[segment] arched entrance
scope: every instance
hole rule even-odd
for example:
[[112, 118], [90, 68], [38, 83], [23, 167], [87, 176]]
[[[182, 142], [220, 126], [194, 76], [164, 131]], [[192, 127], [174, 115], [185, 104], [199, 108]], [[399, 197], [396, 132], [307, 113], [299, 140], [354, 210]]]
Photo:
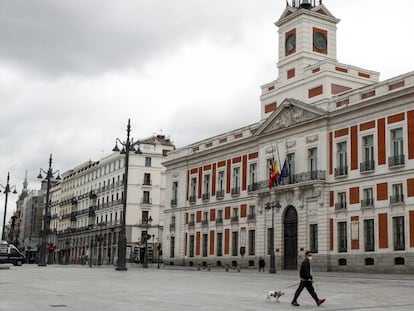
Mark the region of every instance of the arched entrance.
[[298, 254], [297, 249], [297, 236], [298, 218], [296, 210], [293, 206], [288, 206], [285, 211], [284, 218], [284, 269], [289, 270], [297, 270], [297, 258]]

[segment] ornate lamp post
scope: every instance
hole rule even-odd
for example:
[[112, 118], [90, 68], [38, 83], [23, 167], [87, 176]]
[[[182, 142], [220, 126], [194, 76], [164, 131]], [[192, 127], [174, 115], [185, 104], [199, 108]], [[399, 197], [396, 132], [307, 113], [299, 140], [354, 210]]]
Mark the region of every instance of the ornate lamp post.
[[98, 237], [98, 240], [99, 244], [97, 244], [99, 248], [98, 251], [98, 260], [97, 264], [98, 266], [102, 265], [102, 246], [103, 242], [102, 227], [106, 224], [102, 222], [101, 222], [97, 225], [100, 226], [100, 233]]
[[11, 186], [9, 184], [10, 176], [8, 172], [7, 177], [6, 185], [4, 186], [0, 184], [0, 189], [2, 189], [5, 194], [5, 203], [3, 219], [2, 234], [1, 239], [4, 240], [6, 239], [5, 234], [5, 226], [7, 210], [8, 196], [8, 195], [13, 189], [13, 194], [17, 194], [16, 187], [15, 185]]
[[[56, 180], [60, 180], [59, 170], [53, 172], [52, 167], [52, 154], [50, 154], [49, 162], [49, 166], [47, 171], [41, 168], [39, 174], [37, 178], [41, 180], [46, 181], [46, 203], [44, 211], [43, 224], [42, 237], [40, 246], [39, 259], [38, 266], [45, 266], [47, 265], [46, 261], [47, 243], [46, 239], [47, 235], [47, 230], [48, 232], [50, 226], [49, 203], [49, 196], [50, 192], [51, 180], [57, 174]], [[45, 180], [43, 179], [42, 172], [46, 174]]]
[[146, 229], [145, 244], [145, 248], [144, 259], [143, 268], [148, 268], [148, 237], [150, 237], [152, 236], [148, 234], [149, 226], [150, 226], [152, 222], [152, 218], [150, 215], [149, 217], [146, 221]]
[[272, 211], [272, 224], [271, 231], [270, 248], [271, 251], [270, 256], [270, 264], [269, 273], [276, 273], [275, 259], [274, 246], [274, 209], [277, 208], [278, 210], [282, 207], [281, 206], [278, 200], [274, 202], [269, 202], [265, 204], [265, 209], [269, 210], [270, 208]]
[[[130, 131], [131, 133], [130, 119], [128, 119], [127, 132], [127, 136], [126, 141], [122, 141], [118, 138], [116, 138], [116, 143], [113, 149], [114, 152], [119, 152], [125, 155], [125, 174], [123, 182], [124, 188], [123, 205], [121, 219], [121, 232], [119, 233], [118, 248], [118, 256], [116, 270], [119, 271], [127, 271], [126, 262], [126, 248], [127, 244], [126, 231], [126, 215], [127, 195], [128, 179], [129, 157], [129, 152], [134, 152], [137, 154], [141, 154], [139, 147], [135, 151], [132, 140], [130, 140]], [[118, 141], [122, 147], [121, 152], [118, 146]]]

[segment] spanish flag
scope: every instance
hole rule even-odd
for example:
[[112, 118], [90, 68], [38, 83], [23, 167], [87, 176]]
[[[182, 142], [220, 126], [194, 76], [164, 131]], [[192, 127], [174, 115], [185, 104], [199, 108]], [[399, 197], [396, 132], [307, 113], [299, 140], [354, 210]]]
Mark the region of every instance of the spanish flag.
[[278, 161], [273, 161], [273, 163], [270, 168], [269, 185], [269, 189], [272, 189], [273, 186], [279, 177], [280, 175], [279, 168], [277, 162]]

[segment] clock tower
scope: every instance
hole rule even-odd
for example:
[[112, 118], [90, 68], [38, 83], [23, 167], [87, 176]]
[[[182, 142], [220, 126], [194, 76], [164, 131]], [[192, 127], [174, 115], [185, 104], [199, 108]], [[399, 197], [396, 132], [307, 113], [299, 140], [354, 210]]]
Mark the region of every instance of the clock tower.
[[333, 15], [320, 0], [292, 0], [286, 2], [286, 7], [280, 18], [275, 24], [278, 28], [278, 60], [277, 65], [279, 76], [276, 80], [262, 86], [261, 102], [262, 106], [262, 119], [266, 118], [285, 98], [294, 98], [309, 104], [318, 105], [317, 103], [340, 93], [356, 88], [371, 84], [378, 81], [379, 74], [376, 72], [344, 64], [340, 64], [337, 60], [336, 29], [340, 20]]

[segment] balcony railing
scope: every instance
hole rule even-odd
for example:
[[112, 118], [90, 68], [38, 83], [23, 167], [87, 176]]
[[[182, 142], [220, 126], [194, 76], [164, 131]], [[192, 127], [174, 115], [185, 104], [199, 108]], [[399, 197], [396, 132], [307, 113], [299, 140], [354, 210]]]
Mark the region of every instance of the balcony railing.
[[216, 199], [223, 199], [224, 197], [224, 190], [220, 190], [216, 191]]
[[202, 198], [203, 202], [209, 201], [210, 197], [210, 193], [204, 193], [203, 195], [202, 193]]
[[360, 172], [365, 172], [374, 171], [375, 169], [375, 161], [373, 160], [366, 160], [368, 161], [361, 162], [360, 165]]
[[341, 166], [336, 168], [335, 169], [335, 177], [340, 177], [349, 175], [348, 174], [348, 166]]
[[171, 202], [171, 206], [173, 207], [177, 206], [177, 199], [172, 199]]
[[232, 196], [236, 196], [240, 195], [240, 187], [235, 187], [231, 189], [231, 194]]
[[152, 204], [152, 199], [150, 198], [142, 198], [141, 203], [141, 204], [145, 204], [150, 205]]
[[232, 225], [234, 223], [238, 223], [239, 221], [239, 217], [237, 216], [233, 216], [232, 215], [231, 220]]
[[195, 222], [193, 221], [189, 221], [188, 224], [189, 229], [190, 228], [194, 228], [195, 226]]
[[208, 220], [204, 220], [206, 219], [202, 220], [202, 227], [207, 227], [209, 224]]
[[405, 164], [405, 156], [403, 155], [395, 155], [397, 156], [392, 156], [388, 158], [388, 163], [389, 167], [402, 166]]
[[247, 219], [249, 222], [253, 222], [256, 221], [256, 214], [252, 213], [254, 214], [249, 214], [247, 215]]
[[189, 198], [189, 202], [192, 204], [196, 203], [197, 197], [195, 196], [190, 196]]
[[[322, 170], [314, 170], [316, 171], [311, 171], [295, 174], [282, 178], [281, 179], [279, 184], [274, 187], [280, 186], [284, 186], [297, 184], [322, 181], [326, 181], [326, 171]], [[249, 185], [248, 190], [250, 192], [258, 191], [263, 190], [269, 190], [269, 180], [263, 180]]]
[[223, 218], [217, 218], [215, 221], [216, 225], [222, 225], [223, 223]]
[[345, 202], [339, 202], [335, 203], [335, 210], [342, 210], [346, 209], [347, 205], [347, 203]]
[[152, 180], [150, 179], [144, 179], [143, 181], [143, 185], [147, 185], [148, 186], [152, 185]]
[[361, 208], [365, 208], [374, 207], [374, 199], [372, 198], [367, 199], [361, 200]]
[[396, 195], [390, 196], [390, 204], [396, 204], [403, 203], [404, 201], [404, 195], [400, 194], [402, 195]]

